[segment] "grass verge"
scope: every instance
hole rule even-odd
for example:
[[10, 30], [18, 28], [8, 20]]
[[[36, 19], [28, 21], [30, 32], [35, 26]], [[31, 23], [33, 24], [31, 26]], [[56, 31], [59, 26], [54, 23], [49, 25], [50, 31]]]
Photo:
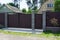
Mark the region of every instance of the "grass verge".
[[0, 33], [8, 34], [20, 36], [26, 36], [37, 37], [47, 37], [45, 38], [55, 36], [60, 37], [60, 32], [54, 33], [48, 32], [44, 32], [41, 34], [36, 34], [28, 33], [18, 32], [14, 32], [2, 30], [0, 30]]

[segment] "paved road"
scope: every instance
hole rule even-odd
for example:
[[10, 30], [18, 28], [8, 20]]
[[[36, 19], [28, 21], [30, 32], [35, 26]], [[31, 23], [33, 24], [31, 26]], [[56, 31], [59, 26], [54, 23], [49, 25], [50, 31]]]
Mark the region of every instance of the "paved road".
[[[43, 39], [43, 38], [32, 37], [28, 37], [16, 36], [4, 34], [0, 33], [0, 40], [43, 40]], [[44, 40], [46, 39], [44, 37]]]

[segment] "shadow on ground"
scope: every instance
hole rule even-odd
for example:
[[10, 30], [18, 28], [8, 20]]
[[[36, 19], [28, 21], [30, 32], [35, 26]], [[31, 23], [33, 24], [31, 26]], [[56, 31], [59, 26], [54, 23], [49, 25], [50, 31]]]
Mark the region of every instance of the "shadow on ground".
[[56, 32], [53, 32], [48, 30], [48, 31], [43, 32], [43, 33], [48, 34], [53, 34], [55, 36], [60, 36], [60, 31]]

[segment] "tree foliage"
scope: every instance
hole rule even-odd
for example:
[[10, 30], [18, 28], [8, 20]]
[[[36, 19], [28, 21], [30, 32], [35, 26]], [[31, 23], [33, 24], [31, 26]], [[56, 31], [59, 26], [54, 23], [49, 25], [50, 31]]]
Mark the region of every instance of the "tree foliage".
[[28, 9], [27, 14], [31, 14], [32, 12], [32, 10], [30, 9]]
[[56, 0], [54, 6], [54, 8], [56, 12], [60, 12], [60, 1], [58, 0]]
[[27, 0], [27, 4], [29, 8], [30, 9], [35, 10], [35, 7], [37, 9], [38, 5], [37, 7], [38, 1], [39, 0], [34, 0], [30, 1], [32, 0]]
[[18, 4], [16, 5], [13, 3], [9, 3], [7, 4], [18, 8]]
[[45, 2], [49, 0], [40, 0], [40, 2], [41, 5]]
[[15, 6], [14, 3], [8, 3], [9, 5], [14, 6]]

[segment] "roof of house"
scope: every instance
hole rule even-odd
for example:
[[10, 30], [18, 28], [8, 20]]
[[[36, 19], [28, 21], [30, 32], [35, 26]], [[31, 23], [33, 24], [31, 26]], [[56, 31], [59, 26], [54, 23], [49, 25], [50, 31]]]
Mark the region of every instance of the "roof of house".
[[54, 0], [48, 0], [44, 3], [43, 3], [38, 12], [38, 14], [42, 14], [42, 11], [47, 11], [48, 9], [48, 11], [53, 9], [53, 6], [52, 8], [48, 8], [47, 5], [47, 4], [51, 3], [54, 4]]
[[10, 5], [4, 5], [0, 7], [0, 13], [7, 12], [13, 12], [18, 13], [22, 13], [19, 9]]

